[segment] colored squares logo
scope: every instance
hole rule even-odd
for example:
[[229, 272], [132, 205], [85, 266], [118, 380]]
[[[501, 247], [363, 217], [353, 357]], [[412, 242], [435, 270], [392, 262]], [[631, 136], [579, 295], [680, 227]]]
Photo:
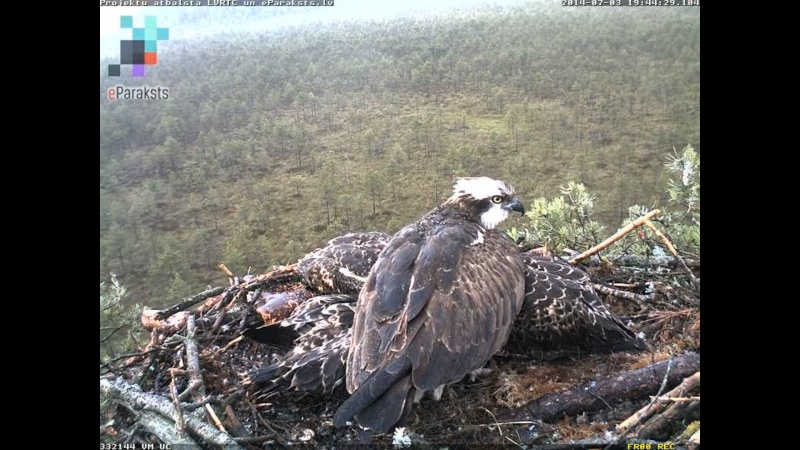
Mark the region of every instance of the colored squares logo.
[[120, 28], [131, 30], [131, 40], [120, 40], [120, 63], [108, 65], [108, 77], [121, 77], [121, 66], [129, 64], [132, 68], [132, 77], [143, 77], [145, 73], [145, 67], [149, 65], [156, 65], [158, 61], [157, 50], [157, 42], [169, 40], [169, 28], [158, 28], [156, 16], [144, 16], [144, 27], [140, 28], [134, 27], [134, 21], [132, 16], [120, 16]]

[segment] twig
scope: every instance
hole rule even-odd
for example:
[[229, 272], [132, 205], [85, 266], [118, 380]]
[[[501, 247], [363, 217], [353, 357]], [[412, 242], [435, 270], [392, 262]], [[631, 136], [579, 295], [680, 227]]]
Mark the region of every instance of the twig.
[[210, 404], [206, 404], [205, 407], [206, 412], [208, 413], [214, 423], [221, 432], [226, 433], [226, 429], [225, 428], [216, 414]]
[[243, 335], [232, 340], [227, 344], [223, 347], [215, 352], [214, 355], [215, 356], [219, 355], [223, 353], [232, 347], [240, 342], [244, 339]]
[[665, 402], [683, 402], [696, 401], [700, 401], [700, 397], [698, 396], [686, 397], [665, 397], [661, 396], [663, 397], [654, 397], [656, 401]]
[[[262, 418], [255, 405], [248, 401], [252, 416], [266, 429], [270, 431], [273, 435], [277, 437], [279, 435], [277, 431], [266, 421]], [[278, 427], [285, 431], [285, 429], [276, 425]]]
[[479, 426], [493, 427], [499, 425], [525, 425], [536, 424], [539, 422], [533, 421], [515, 421], [497, 422], [497, 421], [493, 424], [479, 424]]
[[[657, 409], [653, 407], [655, 401], [654, 397], [646, 406], [642, 408], [633, 415], [621, 423], [616, 426], [616, 431], [621, 435], [626, 431], [635, 427], [645, 419], [655, 413]], [[673, 358], [669, 358], [662, 383], [655, 397], [660, 396], [666, 387], [667, 379], [673, 363]], [[622, 439], [622, 436], [618, 440]]]
[[159, 320], [162, 320], [178, 312], [186, 309], [211, 297], [222, 294], [226, 288], [222, 287], [217, 287], [202, 292], [192, 297], [187, 298], [175, 305], [159, 313], [155, 318]]
[[232, 279], [235, 278], [235, 275], [228, 269], [224, 263], [220, 263], [218, 267], [230, 278]]
[[[624, 254], [613, 258], [612, 262], [615, 266], [652, 267], [654, 266], [661, 267], [677, 268], [680, 263], [676, 257], [666, 255], [662, 256], [647, 255], [649, 256], [639, 255]], [[683, 258], [688, 267], [700, 268], [700, 260], [692, 258]], [[593, 266], [601, 265], [599, 258], [592, 258], [582, 263]]]
[[646, 307], [645, 302], [649, 302], [653, 299], [653, 295], [643, 295], [608, 287], [598, 283], [592, 283], [592, 287], [598, 292], [631, 301], [642, 307]]
[[101, 345], [117, 332], [126, 327], [128, 325], [124, 324], [117, 327], [106, 336], [100, 340]]
[[176, 385], [175, 383], [176, 371], [170, 369], [171, 377], [170, 388], [170, 392], [176, 412], [175, 417], [175, 422], [177, 433], [182, 436], [185, 432], [185, 426], [183, 410], [178, 394]]
[[661, 386], [656, 396], [660, 396], [666, 388], [669, 374], [672, 368], [673, 362], [673, 357], [668, 360], [667, 366], [662, 382]]
[[659, 209], [654, 209], [643, 216], [638, 218], [626, 226], [622, 228], [599, 244], [596, 245], [576, 257], [572, 258], [569, 262], [574, 265], [606, 248], [634, 229], [643, 225], [652, 217], [661, 213]]
[[195, 381], [191, 381], [184, 391], [180, 393], [179, 398], [182, 401], [186, 400], [197, 388], [203, 385], [202, 381], [198, 380], [193, 380]]
[[251, 436], [246, 429], [239, 419], [236, 415], [233, 409], [230, 405], [226, 405], [224, 410], [225, 412], [225, 424], [227, 425], [228, 433], [234, 437], [235, 440], [238, 437], [249, 437]]
[[[109, 361], [100, 363], [100, 367], [102, 368], [104, 367], [112, 371], [111, 365], [115, 362], [128, 358], [133, 358], [138, 357], [145, 356], [153, 352], [160, 350], [159, 348], [151, 348], [141, 352], [125, 354], [111, 359]], [[122, 367], [126, 367], [135, 364], [136, 361], [130, 361]]]
[[655, 226], [649, 219], [644, 221], [645, 225], [653, 231], [664, 243], [670, 251], [674, 256], [679, 256], [677, 251], [669, 239], [659, 230]]
[[674, 256], [681, 264], [683, 268], [689, 276], [692, 284], [694, 288], [698, 288], [698, 282], [696, 278], [693, 273], [679, 254], [673, 245], [665, 235], [653, 225], [653, 223], [649, 220], [645, 220], [645, 224], [659, 237], [660, 237], [670, 251]]
[[635, 434], [640, 438], [648, 438], [655, 435], [661, 430], [669, 426], [669, 424], [681, 421], [700, 406], [700, 401], [691, 401], [689, 402], [676, 402], [671, 404], [666, 410], [644, 424], [641, 427]]
[[[621, 434], [630, 430], [647, 418], [658, 412], [663, 408], [663, 403], [656, 402], [656, 399], [661, 398], [661, 391], [650, 402], [616, 427], [616, 431]], [[700, 383], [700, 372], [695, 372], [694, 374], [686, 378], [677, 386], [663, 397], [684, 397], [686, 393]]]
[[[150, 354], [149, 360], [145, 368], [141, 372], [137, 381], [137, 385], [141, 386], [144, 381], [146, 376], [150, 370], [155, 370], [154, 365], [159, 352], [154, 352]], [[160, 344], [160, 340], [159, 335], [155, 329], [151, 333], [151, 340], [148, 346], [156, 347]]]
[[243, 444], [257, 444], [271, 439], [274, 437], [266, 435], [251, 437], [236, 437], [232, 438], [238, 443]]
[[497, 426], [497, 428], [501, 437], [504, 437], [502, 430], [502, 429], [497, 421], [496, 417], [495, 416], [491, 411], [484, 407], [481, 408], [490, 414], [495, 422], [495, 426]]
[[482, 407], [486, 412], [490, 414], [495, 422], [495, 425], [501, 437], [507, 440], [513, 444], [521, 448], [522, 448], [522, 445], [509, 437], [504, 435], [501, 424], [498, 422], [495, 416], [491, 411], [484, 407]]
[[208, 404], [213, 402], [217, 399], [213, 396], [208, 396], [210, 397], [205, 398], [198, 402], [183, 404], [184, 410], [189, 411], [193, 411], [198, 408], [203, 407]]
[[246, 295], [246, 291], [240, 289], [233, 297], [229, 302], [224, 305], [211, 329], [210, 334], [212, 335], [216, 334], [231, 307], [236, 304], [239, 299]]
[[587, 389], [587, 392], [603, 402], [609, 410], [613, 411], [614, 409], [604, 398], [594, 392], [590, 389]]

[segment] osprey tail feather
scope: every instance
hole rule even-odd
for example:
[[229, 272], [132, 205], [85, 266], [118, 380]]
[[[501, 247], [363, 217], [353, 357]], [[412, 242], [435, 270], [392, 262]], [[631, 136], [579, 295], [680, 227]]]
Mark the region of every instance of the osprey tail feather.
[[406, 357], [396, 360], [383, 369], [378, 370], [365, 379], [351, 396], [343, 403], [334, 416], [333, 422], [337, 426], [345, 426], [347, 421], [357, 418], [359, 424], [363, 427], [380, 432], [387, 432], [405, 417], [410, 407], [416, 391], [411, 380], [411, 363]]

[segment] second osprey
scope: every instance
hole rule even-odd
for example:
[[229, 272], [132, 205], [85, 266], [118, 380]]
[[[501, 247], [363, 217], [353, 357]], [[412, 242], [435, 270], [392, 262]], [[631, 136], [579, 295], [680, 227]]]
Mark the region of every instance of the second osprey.
[[430, 390], [438, 400], [445, 385], [457, 382], [469, 373], [480, 369], [505, 344], [517, 315], [522, 307], [525, 287], [524, 269], [517, 249], [505, 233], [493, 229], [513, 211], [524, 213], [524, 206], [513, 195], [513, 189], [504, 182], [485, 177], [459, 179], [450, 198], [414, 223], [400, 230], [385, 247], [372, 268], [360, 293], [354, 320], [353, 337], [347, 358], [346, 387], [352, 395], [337, 411], [333, 422], [340, 427], [354, 417], [362, 427], [385, 433], [404, 418], [413, 402]]

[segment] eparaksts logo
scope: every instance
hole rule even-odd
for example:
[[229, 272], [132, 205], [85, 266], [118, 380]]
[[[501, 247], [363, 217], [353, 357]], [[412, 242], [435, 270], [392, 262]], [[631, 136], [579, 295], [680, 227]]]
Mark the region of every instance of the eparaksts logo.
[[146, 100], [165, 100], [169, 98], [169, 88], [158, 86], [152, 87], [148, 86], [128, 87], [119, 85], [108, 88], [107, 95], [109, 100], [125, 99]]
[[144, 77], [146, 65], [154, 66], [158, 63], [157, 42], [169, 40], [169, 28], [157, 26], [157, 16], [144, 16], [145, 27], [141, 28], [133, 27], [133, 16], [120, 16], [120, 23], [121, 29], [132, 29], [132, 40], [120, 40], [120, 64], [109, 64], [108, 69], [108, 77], [121, 77], [121, 65], [131, 65], [132, 77]]

